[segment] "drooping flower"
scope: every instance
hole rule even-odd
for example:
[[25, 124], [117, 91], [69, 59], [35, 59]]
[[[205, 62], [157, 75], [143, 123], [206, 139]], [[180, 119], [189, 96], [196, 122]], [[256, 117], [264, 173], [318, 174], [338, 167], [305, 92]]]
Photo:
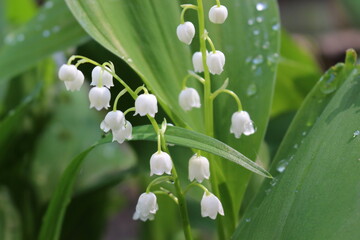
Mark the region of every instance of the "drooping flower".
[[195, 35], [195, 28], [193, 24], [194, 23], [188, 22], [184, 22], [186, 23], [180, 24], [177, 28], [177, 35], [180, 41], [184, 42], [185, 44], [190, 45]]
[[65, 86], [67, 90], [72, 92], [75, 91], [79, 91], [81, 87], [82, 86], [84, 81], [84, 77], [83, 73], [79, 70], [77, 70], [76, 75], [74, 80], [70, 81], [64, 81]]
[[217, 50], [216, 52], [212, 52], [208, 54], [206, 63], [209, 69], [210, 73], [220, 75], [223, 71], [223, 70], [225, 63], [225, 56], [222, 52]]
[[192, 88], [187, 88], [183, 90], [182, 90], [179, 95], [179, 103], [183, 110], [188, 111], [192, 109], [193, 108], [201, 108], [200, 97], [196, 89]]
[[207, 193], [205, 191], [202, 199], [201, 202], [201, 213], [202, 217], [209, 217], [212, 219], [216, 219], [218, 213], [223, 216], [224, 216], [224, 211], [222, 205], [220, 201], [216, 196], [211, 193]]
[[60, 68], [58, 74], [59, 79], [63, 81], [72, 81], [76, 80], [78, 72], [78, 70], [75, 65], [67, 64], [63, 64]]
[[142, 221], [153, 220], [154, 216], [158, 209], [157, 199], [155, 194], [151, 192], [147, 193], [142, 193], [139, 198], [136, 206], [136, 210], [133, 216], [133, 220], [137, 220], [139, 219]]
[[226, 7], [222, 5], [220, 6], [215, 5], [215, 6], [212, 7], [209, 12], [209, 18], [211, 22], [216, 24], [220, 24], [224, 23], [228, 16], [228, 11]]
[[116, 110], [118, 111], [112, 111], [108, 112], [103, 121], [101, 122], [100, 127], [104, 132], [108, 132], [111, 128], [112, 131], [120, 129], [124, 126], [125, 122], [125, 120], [124, 115], [122, 111]]
[[99, 111], [103, 108], [107, 109], [111, 105], [109, 104], [111, 97], [110, 90], [105, 87], [93, 87], [89, 92], [90, 108], [95, 108]]
[[151, 94], [142, 94], [138, 96], [135, 102], [135, 115], [139, 114], [140, 116], [144, 116], [147, 114], [149, 114], [153, 118], [158, 111], [157, 100], [155, 95]]
[[200, 73], [204, 71], [204, 68], [202, 58], [202, 53], [200, 52], [195, 52], [192, 57], [192, 61], [194, 69], [194, 71]]
[[[114, 86], [113, 81], [113, 76], [107, 71], [103, 68], [99, 66], [96, 66], [92, 71], [92, 81], [90, 85], [95, 86], [96, 86], [99, 84], [100, 78], [102, 82], [102, 86], [109, 88], [113, 86]], [[110, 71], [111, 70], [107, 67], [105, 67], [106, 69]]]
[[126, 122], [121, 128], [117, 130], [113, 130], [112, 132], [113, 136], [113, 141], [116, 141], [121, 144], [122, 143], [127, 139], [128, 140], [130, 140], [132, 137], [132, 126], [130, 122], [128, 121], [126, 121]]
[[231, 124], [230, 133], [232, 133], [234, 134], [236, 138], [241, 138], [239, 137], [243, 134], [247, 136], [252, 134], [255, 133], [255, 129], [252, 121], [250, 118], [249, 114], [245, 111], [238, 111], [233, 114], [231, 120]]
[[192, 156], [189, 161], [189, 180], [192, 181], [195, 179], [199, 182], [201, 183], [204, 179], [209, 179], [210, 175], [209, 163], [208, 159], [202, 156], [199, 156], [195, 154], [195, 155]]
[[169, 174], [171, 174], [172, 166], [172, 161], [170, 155], [165, 152], [159, 151], [161, 152], [157, 152], [152, 155], [150, 161], [150, 171], [151, 169], [150, 176], [154, 175], [163, 175], [164, 173]]

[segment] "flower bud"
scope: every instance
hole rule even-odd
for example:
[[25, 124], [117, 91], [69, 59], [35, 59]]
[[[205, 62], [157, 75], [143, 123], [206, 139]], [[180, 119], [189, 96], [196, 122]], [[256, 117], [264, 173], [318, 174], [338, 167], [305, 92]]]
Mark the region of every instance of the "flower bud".
[[157, 100], [155, 95], [151, 94], [142, 94], [138, 96], [135, 102], [135, 115], [139, 114], [140, 116], [144, 116], [147, 114], [149, 114], [153, 118], [158, 111]]
[[58, 74], [59, 79], [63, 81], [73, 81], [75, 80], [78, 73], [77, 71], [78, 71], [75, 65], [65, 64], [63, 64], [60, 68]]
[[192, 61], [194, 69], [194, 71], [200, 73], [204, 71], [204, 68], [202, 58], [202, 53], [200, 52], [195, 52], [192, 57]]
[[151, 192], [149, 193], [142, 193], [139, 198], [136, 206], [136, 210], [133, 216], [133, 220], [137, 220], [139, 219], [143, 221], [152, 220], [154, 219], [154, 214], [157, 212], [158, 208], [157, 199], [155, 194]]
[[223, 216], [224, 216], [224, 213], [222, 205], [220, 201], [216, 196], [211, 193], [208, 193], [209, 195], [205, 192], [201, 201], [201, 213], [202, 217], [209, 217], [212, 219], [216, 219], [218, 213]]
[[113, 137], [113, 141], [116, 141], [121, 144], [122, 143], [127, 139], [128, 140], [130, 140], [132, 137], [132, 126], [130, 122], [128, 121], [126, 121], [125, 125], [123, 125], [120, 129], [112, 131]]
[[114, 111], [108, 112], [104, 119], [101, 123], [100, 127], [104, 132], [108, 132], [111, 128], [112, 131], [117, 130], [122, 128], [125, 123], [125, 120], [124, 115], [122, 111], [116, 110], [118, 111]]
[[107, 109], [111, 105], [109, 104], [111, 97], [110, 90], [105, 87], [93, 87], [89, 92], [90, 108], [95, 108], [99, 111], [103, 108]]
[[[97, 86], [101, 78], [102, 84], [102, 86], [109, 88], [113, 86], [114, 86], [113, 81], [113, 76], [107, 71], [103, 68], [99, 66], [96, 66], [92, 71], [92, 81], [90, 85], [93, 86]], [[110, 71], [111, 70], [107, 67], [105, 67], [106, 69]]]
[[247, 136], [252, 134], [256, 132], [255, 131], [253, 123], [249, 115], [246, 111], [238, 111], [240, 112], [235, 112], [232, 116], [231, 120], [231, 124], [230, 133], [234, 133], [234, 134], [236, 138], [240, 138], [241, 134], [247, 135]]
[[195, 29], [194, 25], [190, 22], [185, 22], [184, 24], [180, 24], [177, 28], [177, 35], [180, 41], [184, 42], [185, 44], [190, 45], [195, 35]]
[[151, 169], [150, 176], [154, 175], [163, 175], [164, 173], [169, 174], [171, 174], [172, 166], [172, 161], [170, 155], [165, 152], [160, 151], [162, 152], [157, 152], [152, 155], [150, 161], [150, 171]]
[[213, 52], [209, 53], [207, 57], [207, 65], [209, 69], [210, 73], [219, 75], [223, 72], [223, 68], [225, 63], [225, 58], [224, 54], [220, 51], [216, 51], [215, 53]]
[[199, 156], [195, 154], [195, 155], [190, 158], [189, 163], [189, 180], [192, 181], [195, 179], [200, 183], [205, 179], [209, 179], [210, 176], [209, 163], [208, 159], [202, 156]]
[[209, 18], [212, 23], [218, 24], [222, 24], [227, 19], [228, 15], [228, 11], [226, 7], [222, 5], [218, 7], [217, 5], [216, 5], [212, 7], [209, 12]]
[[198, 92], [193, 88], [187, 88], [183, 90], [182, 90], [179, 95], [179, 103], [182, 109], [183, 109], [186, 111], [188, 111], [192, 109], [193, 108], [199, 108], [201, 107], [200, 98]]
[[83, 73], [79, 70], [78, 69], [74, 80], [70, 81], [64, 81], [65, 86], [68, 91], [79, 91], [81, 87], [82, 86], [84, 81], [84, 77]]

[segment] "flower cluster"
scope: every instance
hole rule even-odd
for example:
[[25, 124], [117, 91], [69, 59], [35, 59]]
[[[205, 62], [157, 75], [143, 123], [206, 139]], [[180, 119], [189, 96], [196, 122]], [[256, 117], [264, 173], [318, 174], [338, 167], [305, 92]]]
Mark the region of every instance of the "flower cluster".
[[[99, 111], [103, 109], [108, 109], [110, 106], [111, 95], [110, 88], [114, 86], [113, 79], [113, 71], [111, 67], [105, 66], [105, 64], [100, 66], [95, 66], [91, 74], [91, 81], [90, 86], [92, 86], [89, 93], [90, 108], [94, 108]], [[111, 130], [113, 137], [113, 141], [116, 141], [121, 144], [126, 140], [130, 140], [132, 137], [132, 124], [125, 119], [125, 114], [121, 111], [116, 109], [118, 97], [115, 101], [113, 111], [108, 112], [99, 127], [106, 133]], [[82, 72], [78, 70], [76, 65], [69, 64], [64, 64], [60, 67], [58, 75], [60, 80], [64, 82], [67, 90], [72, 91], [79, 91], [84, 81], [84, 76]], [[138, 96], [135, 101], [135, 115], [146, 116], [146, 114], [153, 118], [158, 111], [156, 96], [148, 93], [145, 88], [145, 93]], [[122, 93], [119, 93], [119, 98]], [[71, 62], [70, 58], [69, 62]]]

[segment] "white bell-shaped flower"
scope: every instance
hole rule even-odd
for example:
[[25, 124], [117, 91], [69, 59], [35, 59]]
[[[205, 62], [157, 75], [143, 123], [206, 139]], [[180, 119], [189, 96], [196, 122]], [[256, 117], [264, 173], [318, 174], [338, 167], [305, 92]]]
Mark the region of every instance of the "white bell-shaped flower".
[[63, 81], [72, 81], [76, 80], [78, 72], [78, 71], [75, 65], [65, 64], [63, 64], [60, 68], [58, 74], [59, 79]]
[[223, 216], [224, 216], [224, 211], [222, 205], [220, 201], [216, 196], [211, 193], [207, 193], [205, 192], [201, 201], [201, 213], [202, 217], [209, 217], [212, 219], [216, 219], [218, 213]]
[[133, 216], [133, 220], [137, 220], [139, 219], [143, 221], [152, 220], [154, 219], [154, 216], [158, 209], [157, 199], [155, 194], [151, 192], [149, 193], [142, 193], [139, 198], [136, 206], [136, 210]]
[[157, 152], [152, 155], [150, 161], [150, 176], [154, 175], [163, 175], [164, 173], [169, 174], [171, 174], [172, 166], [172, 161], [170, 155], [165, 152], [159, 151], [161, 152]]
[[132, 137], [132, 126], [130, 122], [128, 121], [126, 121], [126, 122], [120, 129], [116, 130], [112, 130], [113, 138], [113, 142], [116, 141], [121, 144], [122, 143], [127, 139], [128, 140], [130, 140]]
[[82, 86], [84, 81], [84, 77], [83, 73], [79, 70], [78, 69], [74, 80], [70, 81], [64, 81], [65, 86], [67, 90], [72, 92], [75, 91], [79, 91], [81, 87]]
[[204, 71], [204, 68], [202, 58], [202, 53], [200, 52], [195, 52], [192, 57], [192, 61], [194, 69], [194, 71], [200, 73]]
[[234, 134], [236, 138], [241, 138], [239, 137], [243, 134], [248, 136], [256, 132], [252, 121], [250, 118], [249, 114], [245, 111], [238, 111], [240, 112], [235, 112], [232, 116], [231, 121], [231, 125], [230, 132]]
[[187, 88], [183, 90], [182, 90], [179, 95], [179, 103], [182, 109], [183, 109], [186, 111], [188, 111], [192, 109], [193, 108], [201, 108], [200, 97], [196, 89], [192, 88]]
[[135, 115], [139, 114], [140, 116], [144, 116], [147, 114], [149, 114], [153, 118], [158, 111], [157, 100], [155, 95], [151, 94], [142, 94], [138, 96], [135, 102]]
[[184, 22], [186, 23], [180, 24], [177, 28], [177, 35], [180, 41], [184, 42], [185, 44], [190, 45], [195, 35], [195, 28], [193, 24], [194, 23], [188, 22]]
[[207, 65], [209, 69], [210, 73], [220, 75], [223, 71], [223, 70], [225, 63], [225, 56], [222, 52], [217, 50], [214, 54], [214, 52], [209, 53], [207, 57]]
[[222, 5], [220, 6], [215, 5], [215, 6], [212, 7], [209, 12], [209, 18], [211, 22], [216, 24], [220, 24], [224, 23], [228, 16], [228, 11], [226, 7]]
[[209, 163], [208, 159], [202, 156], [199, 156], [195, 154], [195, 155], [190, 158], [189, 163], [189, 180], [192, 181], [195, 179], [200, 183], [205, 179], [209, 179], [210, 175]]
[[[90, 85], [95, 86], [97, 86], [101, 78], [102, 84], [102, 86], [109, 88], [113, 86], [114, 86], [113, 81], [113, 76], [107, 71], [103, 68], [99, 66], [96, 66], [92, 71], [92, 81]], [[111, 71], [108, 67], [104, 67], [108, 70]]]
[[122, 111], [116, 110], [118, 111], [112, 111], [107, 113], [104, 120], [101, 122], [100, 127], [104, 132], [108, 132], [111, 128], [112, 131], [120, 129], [124, 126], [125, 122], [125, 120], [124, 115]]
[[95, 108], [99, 111], [103, 108], [107, 109], [110, 105], [111, 94], [109, 90], [105, 87], [93, 87], [89, 92], [90, 108]]

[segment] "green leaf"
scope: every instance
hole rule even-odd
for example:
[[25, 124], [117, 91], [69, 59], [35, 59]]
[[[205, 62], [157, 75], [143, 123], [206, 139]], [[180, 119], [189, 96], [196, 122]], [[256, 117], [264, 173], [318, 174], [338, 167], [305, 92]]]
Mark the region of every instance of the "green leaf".
[[55, 0], [51, 1], [48, 1], [39, 12], [36, 17], [31, 20], [25, 25], [18, 30], [7, 35], [5, 39], [5, 43], [0, 49], [0, 69], [7, 69], [0, 72], [0, 81], [10, 78], [34, 65], [38, 61], [57, 51], [65, 49], [76, 44], [78, 44], [88, 39], [87, 35], [78, 24], [71, 14], [62, 0]]
[[281, 146], [271, 170], [274, 177], [273, 181], [265, 181], [261, 191], [246, 213], [233, 239], [358, 239], [360, 235], [358, 224], [360, 220], [358, 198], [360, 191], [360, 178], [358, 173], [360, 169], [358, 152], [359, 146], [359, 111], [360, 67], [354, 65], [356, 58], [355, 51], [349, 50], [347, 56], [346, 63], [337, 65], [329, 70], [321, 79], [309, 95], [296, 116]]
[[21, 222], [19, 214], [11, 197], [11, 195], [7, 188], [2, 186], [1, 188], [0, 186], [0, 239], [5, 240], [18, 240], [22, 239], [22, 237]]

